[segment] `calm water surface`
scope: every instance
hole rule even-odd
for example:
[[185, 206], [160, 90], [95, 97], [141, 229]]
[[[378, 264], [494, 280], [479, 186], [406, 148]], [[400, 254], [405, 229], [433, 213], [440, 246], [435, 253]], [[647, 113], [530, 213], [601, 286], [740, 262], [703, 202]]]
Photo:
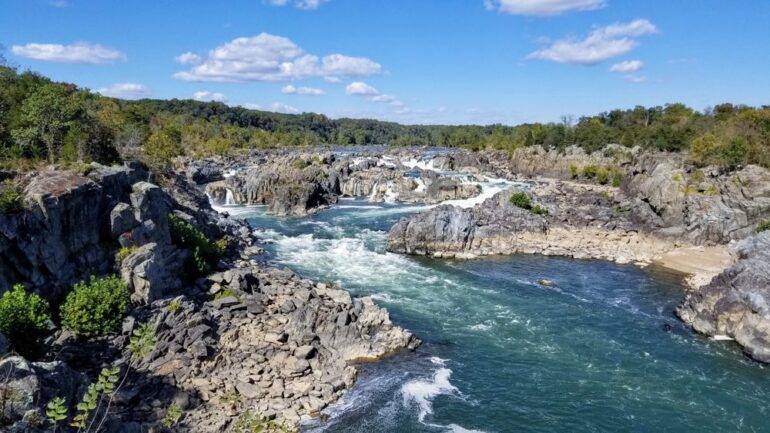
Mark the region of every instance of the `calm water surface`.
[[[672, 315], [682, 295], [677, 277], [609, 262], [522, 255], [465, 261], [450, 261], [397, 255], [384, 252], [388, 229], [396, 220], [421, 207], [377, 204], [350, 200], [308, 219], [277, 219], [256, 211], [244, 215], [257, 231], [272, 242], [266, 246], [272, 262], [285, 265], [312, 279], [337, 282], [357, 296], [371, 296], [390, 311], [393, 321], [415, 332], [425, 343], [416, 353], [402, 354], [379, 363], [364, 366], [357, 387], [329, 411], [328, 421], [306, 424], [305, 431], [346, 432], [584, 432], [609, 431], [657, 432], [664, 431], [770, 431], [767, 408], [770, 397], [770, 377], [766, 368], [747, 359], [730, 343], [712, 341], [692, 333]], [[555, 282], [551, 288], [536, 284], [543, 277]]]

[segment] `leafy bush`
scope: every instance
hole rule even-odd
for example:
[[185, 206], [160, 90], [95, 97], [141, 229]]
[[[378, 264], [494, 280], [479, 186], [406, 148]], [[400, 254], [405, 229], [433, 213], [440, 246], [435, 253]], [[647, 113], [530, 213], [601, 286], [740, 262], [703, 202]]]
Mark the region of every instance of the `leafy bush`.
[[620, 187], [621, 183], [622, 183], [623, 175], [621, 172], [617, 170], [613, 172], [612, 179], [612, 186], [615, 187]]
[[129, 293], [125, 284], [118, 276], [112, 276], [97, 278], [93, 276], [88, 282], [81, 282], [75, 285], [73, 291], [69, 293], [61, 308], [62, 326], [82, 336], [92, 336], [103, 335], [115, 331], [120, 325], [129, 304]]
[[151, 324], [145, 323], [136, 328], [133, 332], [130, 338], [128, 348], [131, 353], [133, 358], [137, 360], [140, 360], [154, 350], [156, 343], [156, 338], [155, 331]]
[[204, 234], [190, 224], [174, 214], [169, 214], [169, 225], [172, 241], [175, 245], [189, 250], [191, 254], [186, 264], [189, 271], [195, 276], [205, 275], [209, 273], [223, 252], [218, 244], [210, 241]]
[[532, 206], [530, 197], [526, 193], [522, 192], [516, 192], [511, 195], [509, 200], [511, 204], [523, 209], [530, 210]]
[[228, 297], [233, 297], [238, 298], [238, 295], [231, 289], [227, 288], [220, 291], [215, 294], [214, 299], [216, 300]]
[[13, 348], [23, 355], [31, 355], [36, 351], [40, 338], [47, 332], [50, 321], [49, 306], [47, 302], [35, 293], [28, 294], [25, 290], [25, 286], [16, 283], [10, 291], [5, 292], [0, 300], [0, 330], [9, 340]]
[[22, 194], [21, 189], [17, 183], [9, 179], [4, 181], [0, 185], [0, 213], [14, 213], [18, 212], [23, 208], [22, 203]]
[[136, 251], [137, 251], [138, 247], [134, 246], [130, 246], [126, 247], [122, 247], [118, 250], [117, 257], [119, 262], [121, 262]]
[[596, 178], [599, 167], [595, 165], [588, 165], [584, 167], [583, 168], [583, 175], [585, 178], [592, 179]]
[[759, 233], [770, 230], [770, 219], [760, 222], [756, 230], [758, 234]]
[[579, 174], [579, 170], [578, 168], [575, 164], [570, 164], [569, 167], [568, 166], [571, 177], [574, 179], [578, 178]]
[[547, 209], [539, 205], [536, 205], [531, 208], [531, 212], [534, 214], [543, 216], [547, 216], [549, 213]]
[[533, 205], [530, 196], [523, 192], [516, 192], [512, 194], [509, 200], [512, 204], [518, 207], [529, 211], [534, 214], [544, 216], [548, 215], [549, 213], [547, 209], [539, 205]]
[[181, 303], [177, 299], [173, 299], [175, 300], [170, 301], [168, 305], [166, 306], [166, 310], [172, 314], [177, 312], [181, 307]]
[[[118, 389], [116, 388], [119, 378], [119, 367], [111, 367], [102, 369], [96, 383], [90, 384], [82, 398], [81, 402], [77, 404], [77, 414], [70, 423], [71, 426], [77, 428], [79, 432], [87, 426], [95, 423], [97, 431], [103, 420], [97, 424], [95, 421], [99, 414], [95, 412], [99, 406], [102, 396], [113, 394]], [[107, 416], [108, 412], [104, 412], [103, 417]], [[93, 418], [90, 423], [89, 418]]]
[[596, 181], [600, 184], [605, 185], [609, 182], [610, 178], [610, 172], [607, 168], [603, 167], [598, 167], [596, 170]]
[[167, 409], [165, 414], [161, 422], [164, 427], [169, 428], [173, 427], [181, 418], [183, 414], [182, 409], [180, 405], [176, 403], [172, 403]]

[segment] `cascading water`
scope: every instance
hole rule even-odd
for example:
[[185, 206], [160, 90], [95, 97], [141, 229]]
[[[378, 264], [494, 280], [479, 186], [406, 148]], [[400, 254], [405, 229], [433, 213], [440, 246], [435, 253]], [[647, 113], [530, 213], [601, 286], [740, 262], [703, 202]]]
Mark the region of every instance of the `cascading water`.
[[[699, 431], [707, 425], [710, 431], [766, 431], [770, 380], [764, 367], [744, 358], [734, 345], [697, 336], [673, 317], [673, 310], [683, 295], [679, 277], [610, 262], [527, 255], [456, 261], [398, 255], [384, 252], [388, 229], [404, 214], [429, 208], [349, 199], [325, 211], [304, 219], [279, 219], [252, 208], [244, 216], [264, 240], [270, 262], [292, 268], [309, 278], [337, 282], [357, 296], [370, 296], [388, 309], [394, 322], [415, 332], [425, 343], [414, 353], [404, 353], [362, 367], [356, 386], [339, 402], [325, 411], [323, 419], [307, 420], [302, 429], [307, 432], [384, 433], [444, 432], [471, 433], [490, 432]], [[482, 197], [453, 202], [466, 208], [514, 184], [505, 180], [487, 179], [482, 182]], [[553, 281], [550, 287], [536, 283], [543, 278]]]

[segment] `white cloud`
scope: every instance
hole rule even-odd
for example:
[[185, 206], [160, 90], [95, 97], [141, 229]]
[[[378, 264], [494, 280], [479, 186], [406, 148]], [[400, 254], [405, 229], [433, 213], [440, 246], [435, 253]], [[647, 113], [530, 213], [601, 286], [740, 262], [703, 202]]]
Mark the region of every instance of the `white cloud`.
[[321, 89], [309, 87], [296, 87], [292, 85], [288, 85], [281, 89], [282, 93], [287, 94], [307, 95], [312, 96], [318, 96], [323, 95], [326, 93]]
[[280, 113], [289, 114], [298, 114], [302, 111], [294, 107], [280, 102], [275, 102], [270, 105], [269, 110]]
[[117, 83], [97, 90], [97, 92], [105, 96], [126, 99], [138, 99], [148, 97], [151, 93], [148, 87], [144, 85], [135, 83]]
[[346, 93], [349, 95], [363, 96], [376, 97], [381, 93], [377, 89], [363, 82], [354, 82], [349, 84], [346, 88]]
[[274, 102], [266, 107], [259, 104], [253, 103], [249, 103], [239, 104], [239, 106], [248, 109], [255, 110], [270, 111], [287, 114], [300, 114], [302, 111], [290, 105], [280, 102]]
[[625, 73], [629, 73], [636, 72], [642, 69], [644, 65], [643, 61], [637, 60], [627, 60], [613, 65], [609, 68], [611, 72]]
[[285, 81], [315, 77], [338, 78], [342, 76], [348, 77], [373, 75], [381, 72], [382, 66], [368, 58], [347, 56], [340, 54], [331, 54], [322, 58], [307, 53], [288, 38], [264, 33], [251, 37], [239, 37], [209, 51], [205, 59], [191, 69], [174, 74], [175, 78], [187, 81], [209, 81], [232, 82], [261, 81]]
[[330, 0], [294, 0], [292, 3], [288, 0], [267, 0], [268, 3], [274, 6], [285, 6], [291, 3], [298, 9], [311, 10], [317, 9], [320, 5]]
[[206, 91], [198, 91], [193, 94], [192, 98], [197, 101], [210, 102], [208, 101], [219, 102], [226, 102], [227, 98], [222, 93]]
[[645, 76], [631, 75], [624, 75], [623, 79], [629, 82], [636, 83], [642, 83], [647, 81], [647, 79]]
[[484, 0], [485, 7], [490, 10], [496, 10], [502, 13], [518, 15], [526, 15], [543, 16], [556, 15], [572, 11], [582, 11], [599, 9], [606, 5], [606, 0]]
[[24, 45], [16, 45], [12, 46], [11, 51], [18, 56], [37, 60], [65, 63], [103, 64], [126, 59], [126, 55], [117, 50], [97, 44], [93, 44], [82, 42], [69, 45], [31, 43]]
[[346, 88], [346, 94], [354, 96], [363, 97], [372, 102], [381, 103], [387, 103], [396, 109], [396, 113], [405, 112], [409, 110], [404, 103], [392, 95], [384, 94], [380, 93], [380, 91], [364, 82], [352, 82]]
[[568, 38], [555, 41], [546, 48], [531, 53], [527, 58], [545, 60], [563, 63], [586, 65], [593, 65], [614, 57], [625, 54], [635, 48], [637, 44], [635, 37], [656, 33], [657, 29], [652, 23], [644, 19], [638, 19], [627, 23], [619, 23], [594, 29], [585, 39], [579, 40]]
[[192, 65], [201, 63], [201, 57], [194, 53], [190, 52], [186, 52], [174, 58], [176, 62], [182, 64], [187, 64]]

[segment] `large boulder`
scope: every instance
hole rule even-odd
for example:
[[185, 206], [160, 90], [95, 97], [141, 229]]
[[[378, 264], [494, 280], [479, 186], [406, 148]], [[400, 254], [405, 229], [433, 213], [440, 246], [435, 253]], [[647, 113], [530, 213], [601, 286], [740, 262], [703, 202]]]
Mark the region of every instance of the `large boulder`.
[[169, 245], [160, 244], [152, 242], [139, 247], [121, 261], [120, 268], [121, 277], [127, 284], [129, 289], [132, 293], [132, 301], [140, 303], [149, 303], [172, 293], [182, 286], [181, 277], [184, 264], [185, 254]]

